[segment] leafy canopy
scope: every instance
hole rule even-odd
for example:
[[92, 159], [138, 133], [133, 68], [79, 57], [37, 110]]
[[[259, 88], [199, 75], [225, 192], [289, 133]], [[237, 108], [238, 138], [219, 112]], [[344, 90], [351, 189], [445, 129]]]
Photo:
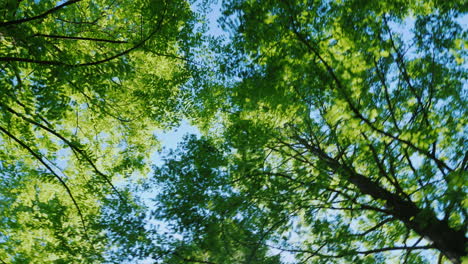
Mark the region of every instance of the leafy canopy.
[[[460, 23], [466, 16], [466, 4], [461, 1], [307, 1], [231, 0], [223, 2], [222, 27], [231, 34], [225, 41], [204, 36], [200, 16], [187, 1], [141, 0], [134, 1], [114, 0], [24, 1], [6, 0], [0, 3], [0, 148], [0, 263], [120, 263], [145, 259], [160, 263], [340, 263], [433, 263], [461, 263], [466, 254], [468, 158], [466, 147], [466, 30]], [[168, 152], [162, 165], [150, 169], [150, 154], [159, 146], [153, 131], [175, 127], [181, 118], [187, 118], [204, 130], [203, 137], [188, 136], [178, 149]], [[153, 195], [150, 211], [140, 199]], [[215, 68], [200, 70], [199, 65], [206, 63]], [[154, 176], [146, 181], [139, 180], [150, 172]]]
[[[209, 263], [249, 263], [275, 253], [301, 263], [432, 263], [437, 261], [459, 263], [466, 254], [467, 185], [466, 118], [466, 30], [460, 24], [466, 10], [463, 3], [430, 1], [355, 1], [227, 1], [224, 5], [223, 27], [231, 32], [231, 41], [218, 58], [226, 82], [224, 87], [213, 86], [201, 92], [197, 99], [210, 105], [216, 100], [220, 109], [214, 117], [217, 122], [209, 133], [211, 150], [199, 155], [196, 150], [206, 146], [206, 139], [189, 139], [155, 174], [156, 186], [165, 186], [157, 199], [161, 204], [155, 218], [174, 221], [174, 232], [182, 232], [195, 250], [188, 254], [199, 251], [208, 252], [201, 261]], [[224, 254], [216, 246], [206, 247], [206, 239], [213, 239], [212, 222], [228, 248], [235, 242], [238, 250], [248, 245], [251, 252], [234, 261], [229, 256], [239, 256], [236, 249]], [[254, 236], [230, 231], [231, 223], [235, 223], [236, 230], [251, 230]], [[265, 246], [271, 250], [265, 255], [261, 254]], [[220, 164], [217, 159], [228, 160]]]
[[[112, 230], [122, 228], [123, 223], [106, 221], [104, 213], [115, 207], [119, 208], [122, 217], [133, 210], [132, 195], [126, 191], [122, 179], [136, 178], [149, 172], [149, 155], [159, 144], [153, 134], [155, 130], [168, 128], [177, 125], [183, 111], [181, 87], [190, 76], [185, 56], [199, 39], [192, 26], [197, 19], [188, 2], [155, 0], [131, 1], [84, 0], [52, 1], [7, 0], [0, 3], [0, 220], [0, 260], [5, 263], [100, 263], [108, 259], [107, 253], [113, 246]], [[135, 243], [142, 238], [127, 236], [127, 244]]]

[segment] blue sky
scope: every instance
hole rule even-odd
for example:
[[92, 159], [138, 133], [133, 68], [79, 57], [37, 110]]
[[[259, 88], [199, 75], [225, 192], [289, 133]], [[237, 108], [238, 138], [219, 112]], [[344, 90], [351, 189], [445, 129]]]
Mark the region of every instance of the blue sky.
[[[162, 147], [166, 149], [176, 148], [178, 143], [182, 141], [183, 137], [188, 134], [195, 134], [200, 135], [199, 130], [195, 127], [189, 124], [188, 120], [183, 120], [179, 127], [175, 128], [170, 131], [161, 132], [161, 131], [155, 133], [155, 134], [161, 142]], [[207, 13], [208, 27], [209, 27], [208, 34], [215, 36], [227, 36], [225, 32], [219, 27], [217, 21], [221, 15], [221, 1], [215, 1], [211, 6], [211, 10]], [[160, 165], [162, 161], [161, 160], [161, 156], [159, 153], [155, 153], [152, 159], [152, 163], [156, 165]], [[193, 6], [193, 9], [196, 9], [196, 2]]]

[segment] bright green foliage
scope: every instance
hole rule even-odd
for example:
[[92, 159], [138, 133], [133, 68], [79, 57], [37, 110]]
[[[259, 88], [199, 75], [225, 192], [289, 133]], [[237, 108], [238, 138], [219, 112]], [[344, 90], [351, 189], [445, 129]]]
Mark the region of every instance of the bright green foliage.
[[109, 249], [109, 237], [101, 219], [102, 208], [108, 204], [131, 203], [132, 198], [114, 185], [125, 179], [147, 174], [149, 170], [147, 163], [151, 151], [159, 145], [153, 134], [155, 130], [168, 128], [177, 124], [181, 114], [180, 88], [189, 78], [186, 61], [183, 57], [197, 37], [192, 34], [194, 16], [187, 1], [147, 1], [81, 0], [59, 1], [0, 1], [0, 260], [6, 263], [101, 263], [104, 259], [104, 252]]
[[[62, 1], [0, 0], [0, 263], [119, 263], [151, 258], [155, 263], [240, 263], [277, 264], [292, 261], [299, 263], [429, 263], [462, 263], [467, 252], [467, 187], [468, 180], [466, 58], [467, 33], [459, 21], [467, 18], [465, 1], [398, 0], [378, 1], [356, 0], [299, 1], [247, 0], [225, 0], [222, 27], [232, 35], [224, 44], [217, 38], [203, 44], [204, 36], [195, 29], [203, 30], [189, 3], [181, 0], [76, 0]], [[165, 157], [165, 164], [154, 168], [154, 176], [142, 186], [136, 179], [150, 173], [149, 156], [159, 146], [153, 132], [175, 126], [185, 114], [207, 134], [199, 139], [191, 137]], [[149, 212], [135, 196], [143, 189], [155, 193], [155, 207]], [[216, 64], [219, 71], [198, 70], [199, 64]]]
[[[468, 157], [466, 139], [467, 124], [466, 55], [466, 30], [458, 24], [467, 8], [461, 1], [272, 1], [239, 0], [225, 2], [224, 27], [232, 33], [232, 41], [219, 58], [224, 77], [231, 80], [225, 87], [215, 86], [200, 92], [200, 101], [212, 104], [216, 100], [222, 107], [215, 117], [216, 122], [210, 135], [218, 150], [206, 150], [199, 154], [194, 146], [204, 146], [206, 140], [197, 141], [189, 140], [176, 155], [155, 173], [156, 182], [164, 187], [160, 198], [162, 215], [155, 215], [160, 219], [172, 220], [176, 230], [188, 237], [194, 252], [198, 252], [206, 239], [213, 239], [210, 222], [222, 227], [235, 223], [235, 229], [251, 231], [254, 236], [238, 239], [241, 232], [215, 232], [225, 236], [222, 241], [240, 251], [250, 243], [250, 249], [268, 247], [293, 254], [298, 263], [435, 263], [439, 255], [442, 262], [460, 263], [466, 253], [467, 207]], [[211, 253], [202, 260], [217, 264], [216, 252], [221, 252], [215, 242]], [[232, 260], [226, 257], [223, 263], [250, 263], [245, 260]], [[257, 257], [265, 257], [259, 250]]]

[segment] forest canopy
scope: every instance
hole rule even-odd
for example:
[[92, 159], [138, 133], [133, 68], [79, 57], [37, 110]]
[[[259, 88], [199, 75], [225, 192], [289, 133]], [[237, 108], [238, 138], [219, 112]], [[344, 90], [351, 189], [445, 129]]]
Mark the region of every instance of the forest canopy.
[[[468, 208], [467, 81], [467, 7], [465, 1], [374, 1], [352, 0], [277, 1], [233, 0], [221, 1], [147, 0], [77, 0], [61, 1], [3, 0], [0, 7], [0, 263], [259, 263], [464, 263], [468, 261], [467, 224]], [[163, 146], [155, 135], [178, 127], [183, 119], [201, 131], [196, 135], [187, 135], [176, 149], [166, 149], [157, 161], [154, 156]], [[210, 36], [209, 16], [219, 15], [218, 23], [225, 33], [220, 36]]]

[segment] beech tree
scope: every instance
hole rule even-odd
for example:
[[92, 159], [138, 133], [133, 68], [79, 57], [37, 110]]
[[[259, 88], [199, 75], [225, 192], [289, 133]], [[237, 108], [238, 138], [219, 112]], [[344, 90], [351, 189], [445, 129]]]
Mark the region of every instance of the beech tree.
[[224, 2], [223, 27], [231, 33], [231, 39], [218, 57], [224, 86], [214, 85], [194, 92], [200, 105], [220, 109], [211, 117], [200, 121], [214, 124], [203, 139], [188, 138], [178, 151], [169, 153], [166, 164], [155, 170], [154, 185], [162, 186], [156, 218], [172, 222], [174, 232], [182, 233], [181, 244], [188, 245], [179, 260], [188, 259], [198, 254], [198, 263], [264, 263], [274, 254], [284, 255], [301, 263], [460, 263], [467, 254], [467, 181], [468, 155], [466, 141], [467, 122], [466, 55], [466, 29], [459, 24], [465, 19], [466, 4], [455, 1], [264, 1], [235, 0]]

